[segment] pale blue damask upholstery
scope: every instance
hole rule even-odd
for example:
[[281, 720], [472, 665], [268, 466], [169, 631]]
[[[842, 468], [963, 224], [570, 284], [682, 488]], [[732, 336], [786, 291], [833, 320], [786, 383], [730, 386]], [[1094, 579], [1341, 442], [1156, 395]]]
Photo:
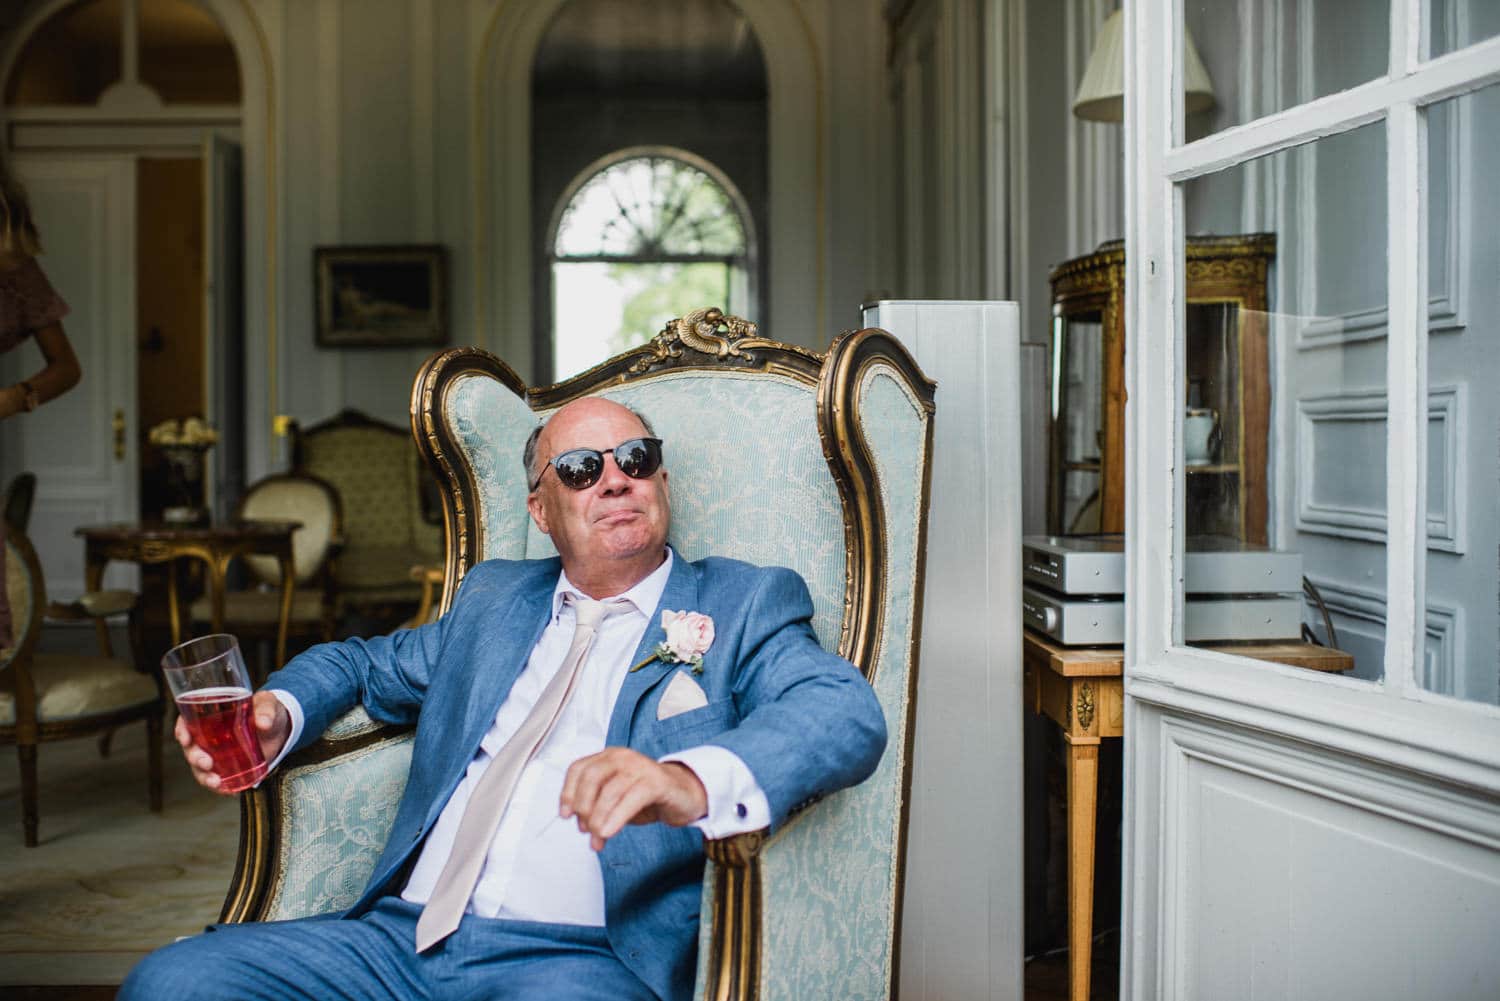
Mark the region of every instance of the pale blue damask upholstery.
[[[639, 349], [561, 386], [525, 393], [516, 377], [483, 353], [450, 352], [427, 362], [413, 396], [429, 460], [452, 471], [447, 601], [464, 570], [479, 558], [552, 555], [552, 547], [525, 518], [522, 449], [528, 431], [568, 399], [594, 391], [642, 412], [664, 440], [673, 498], [672, 544], [689, 560], [712, 554], [792, 567], [807, 580], [815, 605], [814, 627], [825, 645], [845, 652], [870, 677], [887, 715], [890, 747], [872, 779], [801, 812], [761, 846], [758, 834], [710, 845], [710, 873], [705, 883], [698, 989], [699, 996], [779, 999], [888, 998], [895, 984], [904, 785], [911, 764], [908, 745], [933, 390], [896, 342], [880, 332], [862, 332], [837, 341], [825, 358], [744, 335], [730, 324], [727, 358], [700, 355], [664, 332], [654, 349]], [[241, 907], [241, 916], [280, 918], [335, 909], [353, 902], [380, 850], [405, 777], [410, 737], [385, 734], [357, 712], [336, 723], [308, 761], [288, 769], [278, 787], [279, 843], [265, 852], [275, 862], [258, 889], [241, 881], [225, 909], [254, 897], [261, 907]], [[839, 467], [865, 490], [837, 483], [824, 444], [858, 453]], [[330, 760], [340, 745], [359, 748]]]
[[[804, 576], [812, 592], [816, 609], [815, 628], [825, 644], [837, 642], [842, 614], [845, 545], [838, 493], [821, 450], [814, 410], [816, 388], [787, 377], [687, 370], [601, 392], [644, 415], [662, 440], [672, 488], [672, 545], [689, 560], [711, 555], [728, 556], [758, 564], [790, 566]], [[461, 447], [483, 465], [484, 558], [551, 557], [556, 551], [526, 516], [521, 454], [527, 430], [557, 408], [517, 410], [500, 397], [518, 398], [493, 379], [471, 378], [458, 382], [449, 395], [451, 420]], [[509, 409], [510, 421], [483, 418]]]

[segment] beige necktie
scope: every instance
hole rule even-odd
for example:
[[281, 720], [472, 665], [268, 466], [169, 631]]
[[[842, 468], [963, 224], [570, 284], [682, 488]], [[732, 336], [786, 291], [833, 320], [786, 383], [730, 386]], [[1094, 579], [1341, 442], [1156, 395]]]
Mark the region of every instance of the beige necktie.
[[547, 738], [576, 686], [576, 679], [592, 645], [598, 625], [608, 609], [603, 602], [569, 595], [576, 607], [576, 629], [565, 659], [518, 730], [495, 756], [477, 784], [467, 804], [448, 859], [417, 922], [415, 940], [418, 953], [445, 939], [458, 928], [479, 876], [493, 837], [523, 769]]

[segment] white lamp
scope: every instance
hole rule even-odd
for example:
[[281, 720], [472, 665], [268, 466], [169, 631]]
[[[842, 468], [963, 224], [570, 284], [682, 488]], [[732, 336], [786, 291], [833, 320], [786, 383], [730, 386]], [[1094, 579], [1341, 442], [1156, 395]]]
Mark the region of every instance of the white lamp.
[[[1077, 117], [1091, 121], [1118, 122], [1123, 120], [1123, 12], [1117, 8], [1102, 26], [1075, 97], [1072, 110]], [[1186, 81], [1184, 100], [1186, 113], [1211, 109], [1215, 101], [1209, 76], [1192, 40], [1184, 28], [1185, 48], [1184, 68]]]

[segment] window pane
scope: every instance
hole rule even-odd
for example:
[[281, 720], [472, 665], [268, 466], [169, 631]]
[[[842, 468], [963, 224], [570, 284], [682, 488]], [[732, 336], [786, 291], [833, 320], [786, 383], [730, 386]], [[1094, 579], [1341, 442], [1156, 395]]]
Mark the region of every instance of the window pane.
[[1500, 87], [1492, 87], [1428, 108], [1429, 310], [1427, 526], [1425, 656], [1417, 668], [1420, 684], [1435, 692], [1493, 704], [1500, 701], [1500, 523], [1495, 497], [1500, 494], [1500, 397], [1493, 390], [1500, 372], [1500, 356], [1495, 349], [1496, 316], [1500, 316], [1500, 232], [1486, 222], [1500, 213], [1500, 141]]
[[667, 157], [638, 157], [621, 161], [599, 172], [579, 189], [565, 210], [557, 233], [556, 252], [559, 257], [610, 256], [714, 255], [737, 256], [745, 252], [745, 237], [739, 217], [726, 192], [706, 173], [682, 161]]
[[642, 264], [607, 262], [560, 262], [554, 265], [554, 378], [561, 381], [630, 348], [646, 343], [670, 320], [706, 306], [717, 306], [731, 313], [738, 307], [732, 295], [737, 282], [730, 266], [717, 262], [681, 264]]
[[[1386, 0], [1189, 0], [1184, 5], [1186, 36], [1201, 61], [1201, 73], [1196, 72], [1191, 49], [1184, 57], [1189, 112], [1183, 134], [1188, 141], [1377, 79], [1388, 71], [1390, 5]], [[1212, 106], [1200, 110], [1211, 90]]]
[[1104, 403], [1104, 329], [1099, 311], [1069, 315], [1061, 310], [1054, 319], [1051, 399], [1052, 415], [1052, 473], [1049, 534], [1057, 535], [1092, 534], [1106, 531], [1102, 518]]
[[[1340, 655], [1298, 643], [1304, 625], [1315, 642], [1353, 655], [1353, 676], [1376, 681], [1383, 676], [1385, 618], [1386, 398], [1386, 153], [1383, 121], [1185, 183], [1186, 243], [1184, 272], [1187, 292], [1183, 410], [1183, 507], [1188, 551], [1185, 634], [1189, 643], [1255, 642], [1234, 652], [1306, 667], [1338, 667]], [[1245, 547], [1290, 554], [1248, 575], [1222, 550]]]
[[240, 83], [237, 59], [231, 43], [213, 16], [192, 0], [139, 0], [139, 70], [141, 81], [153, 88], [165, 103], [212, 104], [237, 104], [240, 99]]
[[1500, 34], [1500, 3], [1476, 3], [1471, 0], [1430, 0], [1429, 23], [1431, 56], [1434, 58]]
[[107, 86], [121, 79], [121, 0], [89, 0], [66, 8], [53, 15], [31, 36], [17, 61], [7, 84], [6, 102], [15, 105], [93, 105]]

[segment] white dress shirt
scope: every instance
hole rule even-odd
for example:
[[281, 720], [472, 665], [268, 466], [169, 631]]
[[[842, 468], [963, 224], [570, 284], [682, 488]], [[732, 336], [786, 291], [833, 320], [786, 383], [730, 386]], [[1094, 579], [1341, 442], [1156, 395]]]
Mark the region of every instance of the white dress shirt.
[[[481, 916], [597, 926], [605, 924], [603, 880], [598, 858], [574, 820], [559, 817], [560, 795], [567, 769], [574, 761], [603, 750], [613, 708], [639, 644], [665, 588], [675, 556], [669, 549], [663, 565], [628, 591], [605, 602], [618, 607], [602, 622], [573, 694], [549, 736], [523, 770], [495, 834], [467, 911]], [[575, 609], [563, 599], [568, 592], [583, 597], [563, 573], [554, 588], [551, 618], [460, 782], [427, 837], [401, 897], [425, 905], [448, 857], [468, 799], [496, 752], [515, 734], [566, 656], [575, 628]], [[714, 839], [765, 827], [770, 823], [769, 804], [746, 764], [735, 754], [722, 747], [703, 745], [661, 758], [682, 763], [695, 773], [707, 791], [708, 813], [694, 825]], [[293, 720], [292, 746], [300, 735], [304, 715], [291, 694], [276, 690]]]

